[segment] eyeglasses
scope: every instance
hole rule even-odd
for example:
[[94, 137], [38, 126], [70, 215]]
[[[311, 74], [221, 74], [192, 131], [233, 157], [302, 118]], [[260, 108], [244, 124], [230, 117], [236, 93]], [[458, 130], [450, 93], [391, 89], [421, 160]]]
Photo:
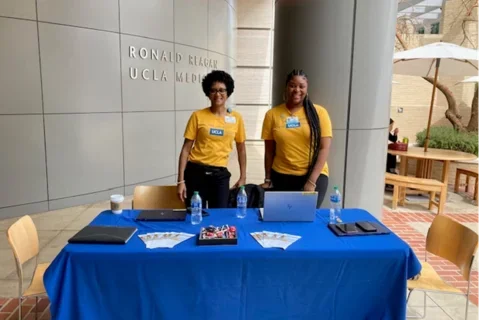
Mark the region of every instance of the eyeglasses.
[[223, 88], [217, 89], [212, 88], [211, 90], [210, 88], [210, 94], [214, 94], [219, 93], [223, 95], [224, 94], [226, 94], [227, 90]]

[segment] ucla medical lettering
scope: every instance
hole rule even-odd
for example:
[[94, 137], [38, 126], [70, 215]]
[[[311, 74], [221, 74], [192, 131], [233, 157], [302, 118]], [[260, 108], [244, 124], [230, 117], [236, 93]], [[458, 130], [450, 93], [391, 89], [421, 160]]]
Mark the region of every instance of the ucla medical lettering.
[[[218, 61], [210, 58], [193, 55], [184, 56], [182, 53], [162, 50], [153, 48], [146, 48], [144, 47], [138, 48], [134, 46], [128, 46], [128, 57], [131, 59], [140, 61], [145, 60], [151, 60], [158, 61], [161, 67], [161, 63], [173, 63], [181, 65], [203, 67], [214, 69], [218, 69]], [[129, 73], [130, 79], [135, 80], [158, 81], [165, 82], [173, 78], [175, 82], [196, 83], [200, 83], [205, 74], [180, 71], [176, 71], [174, 76], [167, 73], [169, 71], [160, 69], [139, 67], [133, 66], [129, 68]]]

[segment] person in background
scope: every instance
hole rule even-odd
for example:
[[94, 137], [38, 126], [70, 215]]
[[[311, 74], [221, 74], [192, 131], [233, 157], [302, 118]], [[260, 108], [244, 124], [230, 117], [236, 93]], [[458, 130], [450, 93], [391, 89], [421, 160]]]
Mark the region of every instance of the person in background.
[[[386, 172], [392, 173], [396, 173], [396, 164], [397, 160], [395, 155], [387, 154], [387, 157]], [[393, 119], [390, 118], [389, 133], [389, 142], [395, 143], [398, 141], [398, 137], [399, 129], [397, 128], [393, 129], [394, 127], [394, 123]]]
[[261, 186], [266, 189], [272, 188], [277, 191], [318, 191], [317, 207], [320, 207], [324, 199], [328, 185], [328, 169], [327, 160], [332, 138], [332, 128], [330, 118], [326, 109], [318, 105], [314, 105], [308, 96], [308, 82], [307, 75], [301, 70], [294, 70], [287, 75], [285, 93], [285, 103], [270, 109], [265, 116], [262, 131], [262, 138], [265, 142], [265, 154], [264, 158], [265, 174], [265, 181]]
[[245, 184], [246, 176], [246, 155], [245, 142], [246, 138], [243, 118], [239, 113], [226, 107], [227, 100], [234, 91], [234, 81], [230, 75], [223, 71], [214, 70], [202, 79], [202, 87], [205, 94], [210, 100], [211, 104], [209, 107], [193, 112], [187, 124], [184, 135], [185, 140], [179, 157], [177, 191], [178, 197], [189, 207], [191, 198], [194, 191], [198, 191], [202, 199], [204, 209], [208, 201], [208, 208], [227, 208], [231, 173], [227, 169], [228, 160], [235, 140], [240, 168], [240, 177], [234, 186], [235, 188]]

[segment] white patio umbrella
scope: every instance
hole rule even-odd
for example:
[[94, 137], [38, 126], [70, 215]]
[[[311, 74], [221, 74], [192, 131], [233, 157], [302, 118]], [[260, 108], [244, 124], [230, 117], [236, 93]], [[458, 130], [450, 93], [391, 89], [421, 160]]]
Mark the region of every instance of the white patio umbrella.
[[473, 76], [478, 75], [478, 51], [473, 49], [465, 48], [454, 44], [443, 42], [438, 42], [409, 50], [398, 52], [394, 54], [394, 60], [393, 73], [397, 74], [427, 77], [434, 77], [432, 94], [430, 107], [424, 151], [427, 152], [430, 135], [430, 128], [437, 82], [440, 66], [441, 64], [441, 69], [442, 75], [453, 76]]
[[462, 81], [456, 83], [455, 85], [462, 83], [478, 83], [479, 81], [478, 82], [479, 77], [477, 76], [472, 76], [474, 77], [470, 77]]
[[395, 81], [392, 80], [392, 84], [401, 84], [399, 82]]

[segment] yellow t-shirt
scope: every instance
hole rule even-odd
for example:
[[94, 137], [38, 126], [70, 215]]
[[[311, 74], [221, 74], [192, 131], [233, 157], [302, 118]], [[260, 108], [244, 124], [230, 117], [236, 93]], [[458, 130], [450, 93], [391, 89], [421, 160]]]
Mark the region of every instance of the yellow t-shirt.
[[[304, 108], [301, 108], [292, 114], [287, 108], [285, 103], [269, 110], [266, 114], [263, 122], [262, 137], [263, 140], [274, 140], [276, 143], [276, 149], [272, 169], [280, 173], [299, 176], [307, 174], [310, 156], [310, 129]], [[332, 128], [330, 118], [326, 109], [318, 105], [314, 105], [316, 109], [319, 119], [321, 131], [321, 137], [332, 137]], [[326, 162], [321, 173], [328, 176], [328, 166]]]
[[193, 162], [205, 165], [221, 167], [227, 167], [229, 155], [233, 148], [233, 141], [240, 143], [244, 142], [246, 138], [243, 118], [238, 112], [234, 111], [225, 115], [225, 117], [220, 117], [212, 113], [209, 107], [193, 112], [186, 126], [184, 137], [195, 142], [188, 159]]

